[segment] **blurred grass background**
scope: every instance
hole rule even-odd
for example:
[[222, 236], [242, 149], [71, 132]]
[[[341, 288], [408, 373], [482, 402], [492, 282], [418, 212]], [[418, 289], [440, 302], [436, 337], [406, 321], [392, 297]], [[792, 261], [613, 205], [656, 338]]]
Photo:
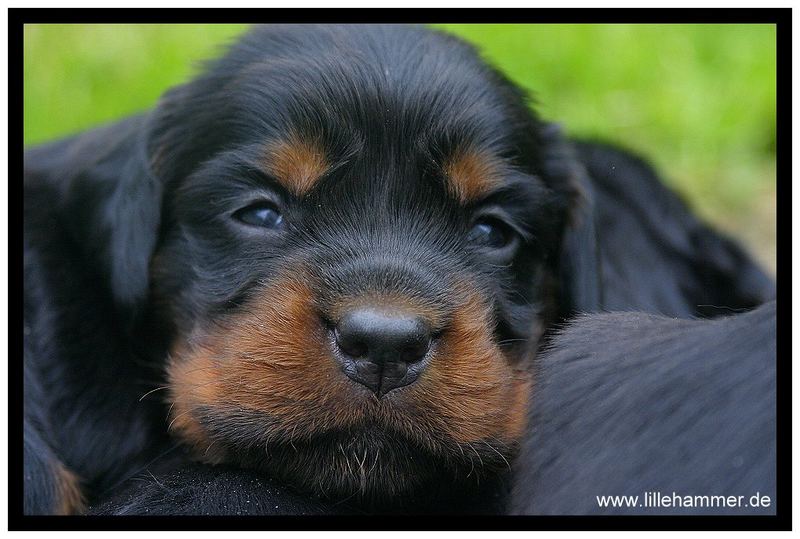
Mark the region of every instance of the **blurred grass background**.
[[[546, 119], [559, 121], [570, 135], [599, 138], [621, 144], [648, 157], [702, 216], [743, 241], [770, 270], [775, 269], [775, 98], [776, 70], [775, 27], [769, 25], [462, 25], [435, 25], [477, 44], [487, 58], [534, 95], [538, 112]], [[220, 54], [225, 44], [247, 28], [243, 25], [26, 25], [24, 35], [24, 143], [34, 144], [85, 129], [151, 107], [165, 89], [188, 79], [197, 70], [199, 61]]]

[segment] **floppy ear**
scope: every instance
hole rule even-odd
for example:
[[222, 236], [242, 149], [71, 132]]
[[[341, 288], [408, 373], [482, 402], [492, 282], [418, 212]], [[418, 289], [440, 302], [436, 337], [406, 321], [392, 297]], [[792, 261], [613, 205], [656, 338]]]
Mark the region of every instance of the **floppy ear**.
[[572, 179], [572, 188], [574, 192], [570, 202], [566, 226], [563, 237], [559, 263], [562, 288], [561, 304], [563, 314], [572, 314], [578, 312], [596, 312], [602, 308], [602, 292], [600, 256], [595, 225], [594, 194], [590, 183], [584, 171], [578, 170]]
[[610, 310], [644, 310], [677, 317], [692, 316], [714, 316], [751, 308], [775, 297], [775, 283], [740, 246], [698, 219], [680, 197], [667, 187], [648, 163], [630, 152], [596, 142], [575, 142], [574, 147], [591, 180], [586, 182], [592, 190], [594, 221], [602, 226], [596, 232], [598, 252], [606, 278], [603, 283], [603, 307]]
[[138, 116], [64, 140], [28, 150], [25, 156], [25, 191], [36, 189], [45, 193], [42, 199], [52, 200], [52, 211], [64, 228], [59, 233], [68, 240], [88, 271], [97, 271], [99, 287], [105, 286], [119, 310], [132, 315], [145, 299], [148, 292], [148, 265], [156, 243], [160, 219], [161, 183], [150, 171], [147, 147], [148, 117]]
[[703, 294], [697, 307], [698, 314], [704, 316], [727, 315], [736, 310], [754, 307], [776, 297], [775, 284], [741, 247], [733, 241], [719, 234], [710, 228], [698, 222], [692, 232], [692, 256], [696, 269], [697, 287]]
[[578, 312], [597, 312], [602, 306], [601, 265], [595, 226], [594, 193], [587, 172], [576, 156], [571, 146], [562, 136], [560, 127], [556, 124], [547, 124], [542, 128], [541, 135], [545, 150], [543, 164], [545, 174], [559, 194], [566, 214], [560, 250], [558, 254], [559, 307], [560, 315], [569, 316]]

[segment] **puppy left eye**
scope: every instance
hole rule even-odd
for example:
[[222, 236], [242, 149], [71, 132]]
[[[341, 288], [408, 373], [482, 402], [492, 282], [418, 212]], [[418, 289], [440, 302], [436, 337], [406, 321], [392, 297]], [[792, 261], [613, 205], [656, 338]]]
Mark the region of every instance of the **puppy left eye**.
[[467, 235], [467, 240], [473, 244], [494, 249], [501, 249], [509, 245], [513, 239], [513, 232], [504, 224], [494, 219], [482, 218], [477, 221]]
[[234, 213], [234, 218], [248, 225], [276, 230], [284, 228], [284, 221], [283, 216], [275, 206], [269, 203], [260, 202], [241, 209]]

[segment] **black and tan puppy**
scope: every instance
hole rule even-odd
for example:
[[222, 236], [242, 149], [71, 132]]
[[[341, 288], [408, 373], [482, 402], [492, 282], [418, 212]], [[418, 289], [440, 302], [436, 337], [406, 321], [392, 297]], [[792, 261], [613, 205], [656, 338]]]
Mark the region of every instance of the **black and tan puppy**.
[[[702, 314], [697, 305], [749, 307], [771, 295], [771, 282], [735, 247], [694, 220], [645, 166], [623, 153], [593, 145], [574, 147], [530, 112], [522, 92], [457, 39], [421, 28], [394, 26], [279, 26], [254, 29], [196, 79], [167, 93], [153, 112], [27, 152], [25, 165], [26, 333], [26, 371], [42, 391], [25, 413], [48, 436], [30, 454], [49, 463], [53, 474], [38, 474], [26, 484], [29, 513], [63, 509], [77, 484], [91, 501], [103, 497], [168, 447], [167, 430], [203, 461], [251, 468], [298, 491], [371, 508], [431, 507], [429, 501], [502, 483], [525, 429], [532, 357], [547, 326], [574, 311], [599, 309], [607, 301], [662, 310], [668, 314]], [[632, 279], [643, 260], [668, 265], [663, 275]], [[613, 219], [618, 211], [625, 230], [595, 228], [598, 216]], [[633, 187], [630, 199], [608, 195], [607, 185]], [[65, 481], [72, 485], [54, 498], [40, 495]], [[621, 176], [607, 160], [633, 167]], [[602, 273], [609, 261], [621, 276]], [[640, 205], [665, 209], [641, 213]], [[639, 249], [619, 256], [625, 245]]]

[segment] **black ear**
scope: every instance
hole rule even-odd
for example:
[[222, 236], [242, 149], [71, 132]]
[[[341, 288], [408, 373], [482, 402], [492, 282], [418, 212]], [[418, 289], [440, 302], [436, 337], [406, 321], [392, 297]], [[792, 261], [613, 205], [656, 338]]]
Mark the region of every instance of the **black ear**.
[[156, 243], [159, 228], [162, 184], [150, 171], [148, 150], [148, 116], [138, 116], [64, 140], [28, 150], [25, 156], [25, 183], [26, 197], [36, 189], [40, 194], [36, 200], [52, 200], [52, 208], [34, 208], [35, 214], [54, 214], [62, 230], [51, 231], [70, 244], [72, 250], [89, 273], [97, 275], [99, 287], [105, 287], [120, 310], [132, 312], [144, 301], [148, 291], [148, 265]]
[[[593, 209], [596, 241], [603, 271], [603, 308], [609, 310], [643, 310], [675, 317], [714, 316], [749, 309], [775, 297], [775, 283], [740, 246], [698, 219], [678, 195], [669, 189], [648, 163], [630, 152], [596, 142], [575, 142], [573, 146], [588, 173]], [[567, 241], [565, 253], [577, 252]]]
[[541, 140], [545, 149], [543, 166], [546, 177], [559, 194], [564, 215], [563, 232], [560, 250], [557, 254], [557, 269], [559, 285], [559, 314], [566, 317], [578, 312], [595, 312], [601, 309], [603, 298], [600, 259], [595, 223], [594, 198], [593, 188], [586, 171], [568, 142], [562, 137], [560, 127], [556, 124], [546, 124], [541, 131]]
[[691, 255], [695, 269], [697, 298], [696, 309], [698, 314], [705, 317], [730, 314], [742, 309], [750, 309], [776, 297], [775, 283], [737, 243], [696, 221], [691, 231], [692, 246]]
[[600, 256], [595, 225], [594, 194], [585, 172], [578, 170], [572, 180], [573, 197], [572, 195], [559, 260], [562, 288], [562, 311], [565, 315], [580, 312], [596, 312], [602, 308], [602, 290]]

